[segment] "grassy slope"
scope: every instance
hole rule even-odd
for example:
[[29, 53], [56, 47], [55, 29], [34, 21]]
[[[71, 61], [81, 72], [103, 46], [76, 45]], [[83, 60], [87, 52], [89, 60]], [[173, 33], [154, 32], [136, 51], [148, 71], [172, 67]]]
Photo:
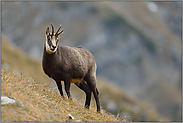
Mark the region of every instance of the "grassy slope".
[[84, 108], [82, 103], [76, 99], [72, 101], [65, 99], [67, 100], [62, 100], [57, 92], [52, 90], [48, 85], [37, 83], [31, 78], [29, 77], [25, 77], [21, 74], [19, 74], [15, 72], [10, 72], [6, 70], [2, 69], [1, 72], [1, 95], [5, 95], [14, 99], [17, 101], [21, 101], [24, 105], [24, 107], [21, 107], [17, 105], [6, 105], [1, 107], [1, 117], [2, 121], [12, 121], [10, 122], [17, 121], [28, 121], [35, 122], [33, 121], [44, 122], [64, 122], [69, 121], [69, 114], [70, 114], [77, 120], [83, 121], [86, 122], [114, 122], [121, 121], [116, 119], [113, 115], [108, 114], [103, 110], [102, 109], [102, 114], [96, 113], [96, 108], [95, 106], [91, 106], [90, 110], [88, 110]]

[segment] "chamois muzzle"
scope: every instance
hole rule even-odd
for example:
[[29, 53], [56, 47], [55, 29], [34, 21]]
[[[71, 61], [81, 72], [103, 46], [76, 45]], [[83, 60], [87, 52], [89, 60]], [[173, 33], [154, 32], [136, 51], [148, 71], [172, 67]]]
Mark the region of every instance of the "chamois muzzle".
[[54, 46], [52, 45], [50, 49], [53, 51], [55, 50], [56, 46]]

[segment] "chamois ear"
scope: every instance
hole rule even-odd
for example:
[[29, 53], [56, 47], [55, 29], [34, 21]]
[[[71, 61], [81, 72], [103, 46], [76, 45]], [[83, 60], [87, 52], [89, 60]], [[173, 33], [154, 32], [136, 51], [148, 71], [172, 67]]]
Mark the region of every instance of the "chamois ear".
[[49, 28], [50, 27], [47, 27], [46, 32], [47, 37], [49, 34], [50, 36]]

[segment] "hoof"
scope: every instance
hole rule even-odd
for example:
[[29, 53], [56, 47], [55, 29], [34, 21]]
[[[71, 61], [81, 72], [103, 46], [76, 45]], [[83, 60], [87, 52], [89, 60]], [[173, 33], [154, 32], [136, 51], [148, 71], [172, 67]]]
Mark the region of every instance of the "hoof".
[[63, 96], [60, 97], [64, 100], [65, 100], [65, 97]]
[[87, 109], [89, 109], [89, 106], [87, 105], [83, 106]]
[[100, 110], [96, 110], [98, 111], [96, 112], [101, 114], [101, 111]]
[[72, 101], [74, 100], [70, 97], [69, 100]]

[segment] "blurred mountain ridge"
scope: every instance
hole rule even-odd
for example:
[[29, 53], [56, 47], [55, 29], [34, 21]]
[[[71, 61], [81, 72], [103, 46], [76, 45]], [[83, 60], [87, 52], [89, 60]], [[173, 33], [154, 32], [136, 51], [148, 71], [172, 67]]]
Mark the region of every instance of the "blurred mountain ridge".
[[114, 82], [114, 84], [125, 89], [126, 92], [135, 97], [148, 102], [154, 106], [158, 112], [162, 113], [162, 115], [168, 117], [173, 121], [181, 121], [181, 31], [182, 27], [181, 22], [181, 2], [153, 2], [153, 4], [157, 6], [159, 12], [152, 12], [148, 7], [148, 2], [2, 2], [2, 33], [8, 37], [9, 37], [13, 44], [19, 47], [29, 54], [32, 58], [41, 60], [42, 55], [43, 45], [45, 41], [45, 30], [52, 22], [56, 31], [61, 23], [65, 33], [60, 37], [60, 45], [81, 46], [90, 51], [94, 56], [98, 65], [97, 75]]

